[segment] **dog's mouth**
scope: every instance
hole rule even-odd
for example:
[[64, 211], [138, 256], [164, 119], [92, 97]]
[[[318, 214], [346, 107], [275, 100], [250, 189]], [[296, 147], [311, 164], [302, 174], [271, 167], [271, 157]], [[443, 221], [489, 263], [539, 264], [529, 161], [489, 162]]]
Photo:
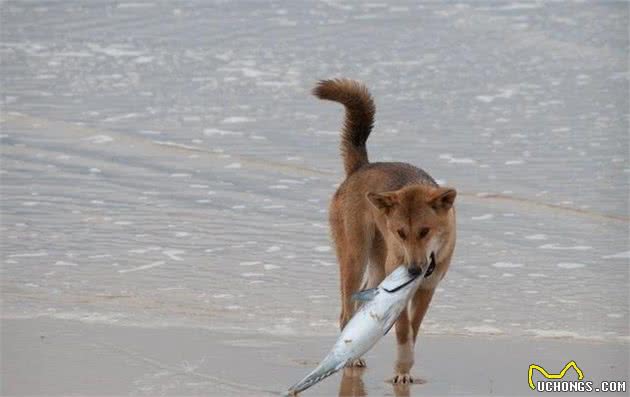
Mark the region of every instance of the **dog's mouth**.
[[430, 276], [432, 274], [435, 269], [436, 263], [435, 257], [435, 253], [433, 252], [432, 251], [430, 258], [430, 263], [428, 268], [424, 276], [424, 278], [426, 278]]
[[[433, 251], [430, 256], [430, 262], [428, 267], [423, 277], [426, 278], [428, 277], [434, 272], [436, 265], [435, 253]], [[419, 267], [414, 267], [412, 268], [408, 268], [409, 273], [414, 279], [422, 274], [422, 272]]]

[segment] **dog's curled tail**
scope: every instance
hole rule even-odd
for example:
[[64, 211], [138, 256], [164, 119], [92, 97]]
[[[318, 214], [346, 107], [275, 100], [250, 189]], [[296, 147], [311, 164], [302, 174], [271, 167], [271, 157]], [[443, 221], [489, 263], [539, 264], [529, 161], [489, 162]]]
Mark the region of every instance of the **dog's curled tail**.
[[346, 113], [342, 131], [341, 150], [346, 174], [350, 175], [361, 167], [369, 162], [366, 147], [366, 142], [371, 132], [374, 122], [375, 107], [374, 102], [367, 88], [362, 83], [348, 79], [320, 80], [313, 90], [313, 94], [319, 98], [338, 102], [344, 105]]

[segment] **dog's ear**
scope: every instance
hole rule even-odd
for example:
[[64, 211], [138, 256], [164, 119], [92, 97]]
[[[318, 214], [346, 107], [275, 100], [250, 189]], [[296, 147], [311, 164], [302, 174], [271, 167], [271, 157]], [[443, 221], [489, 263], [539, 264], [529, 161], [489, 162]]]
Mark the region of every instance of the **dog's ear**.
[[452, 207], [457, 194], [455, 189], [450, 188], [446, 187], [441, 187], [435, 189], [434, 193], [430, 196], [429, 200], [429, 204], [437, 211], [448, 211]]
[[367, 192], [366, 196], [369, 202], [376, 208], [386, 214], [398, 203], [398, 196], [396, 192], [389, 192], [379, 193]]

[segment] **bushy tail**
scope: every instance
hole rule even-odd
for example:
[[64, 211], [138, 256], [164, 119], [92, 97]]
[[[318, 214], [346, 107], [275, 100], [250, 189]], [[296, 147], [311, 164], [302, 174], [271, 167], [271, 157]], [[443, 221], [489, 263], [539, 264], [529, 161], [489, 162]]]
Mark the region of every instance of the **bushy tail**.
[[367, 88], [361, 83], [348, 79], [333, 79], [331, 80], [321, 80], [313, 90], [313, 94], [319, 98], [339, 102], [345, 106], [346, 114], [342, 134], [341, 149], [346, 175], [350, 175], [368, 162], [366, 143], [374, 124], [375, 105]]

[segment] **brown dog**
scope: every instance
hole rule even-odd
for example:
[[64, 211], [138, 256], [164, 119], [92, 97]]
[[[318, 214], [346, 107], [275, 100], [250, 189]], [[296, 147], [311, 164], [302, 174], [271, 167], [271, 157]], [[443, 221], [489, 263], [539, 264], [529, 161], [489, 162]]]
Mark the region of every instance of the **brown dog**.
[[[448, 269], [454, 249], [456, 234], [454, 201], [457, 193], [454, 189], [441, 187], [424, 171], [407, 163], [370, 163], [367, 156], [366, 141], [373, 127], [375, 107], [372, 97], [365, 86], [355, 81], [344, 79], [322, 80], [312, 91], [318, 98], [339, 102], [345, 106], [346, 113], [342, 133], [341, 150], [346, 174], [346, 178], [333, 197], [330, 205], [329, 220], [340, 268], [342, 309], [339, 323], [342, 329], [352, 316], [356, 307], [351, 298], [352, 294], [362, 288], [372, 288], [378, 285], [386, 275], [401, 264], [405, 264], [410, 272], [421, 273], [425, 280], [396, 323], [398, 352], [393, 383], [414, 383], [409, 373], [414, 361], [414, 348], [420, 325], [432, 298], [435, 288]], [[365, 366], [364, 360], [358, 360], [354, 366]]]

